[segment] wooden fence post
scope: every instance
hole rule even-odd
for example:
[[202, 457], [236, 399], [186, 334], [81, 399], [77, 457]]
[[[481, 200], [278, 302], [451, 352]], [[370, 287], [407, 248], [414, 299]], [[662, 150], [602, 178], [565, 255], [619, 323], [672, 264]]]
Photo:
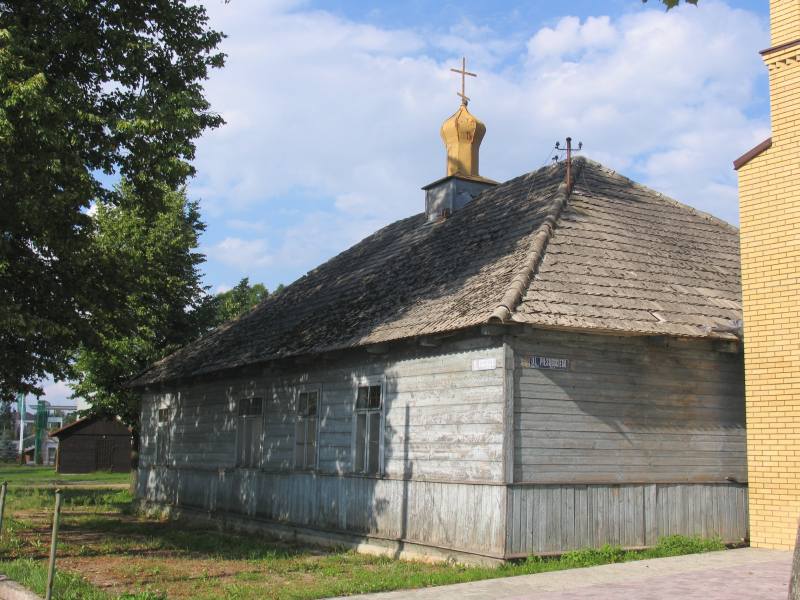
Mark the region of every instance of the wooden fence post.
[[0, 487], [0, 536], [2, 536], [2, 529], [4, 516], [4, 512], [5, 502], [7, 491], [7, 481], [4, 481]]
[[46, 600], [52, 600], [52, 592], [55, 574], [55, 564], [57, 540], [61, 505], [62, 499], [62, 493], [60, 489], [55, 490], [55, 504], [53, 520], [52, 532], [47, 583]]

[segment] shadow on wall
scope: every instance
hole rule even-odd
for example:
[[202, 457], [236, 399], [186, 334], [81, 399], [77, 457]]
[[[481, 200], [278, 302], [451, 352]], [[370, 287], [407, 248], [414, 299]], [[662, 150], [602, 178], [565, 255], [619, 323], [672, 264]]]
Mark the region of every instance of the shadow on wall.
[[[204, 391], [202, 386], [168, 396], [173, 417], [160, 423], [157, 407], [143, 415], [148, 424], [142, 427], [142, 466], [147, 476], [139, 479], [138, 495], [151, 501], [214, 512], [218, 511], [304, 526], [405, 539], [408, 533], [410, 487], [407, 481], [388, 480], [349, 473], [352, 461], [351, 432], [332, 432], [330, 438], [346, 445], [346, 460], [342, 448], [335, 449], [338, 474], [294, 469], [296, 409], [295, 400], [296, 390], [308, 381], [307, 374], [299, 379], [288, 377], [270, 383], [269, 393], [254, 378], [243, 384], [225, 386], [225, 402], [213, 404], [213, 391]], [[249, 396], [265, 395], [264, 429], [257, 442], [264, 462], [259, 469], [237, 466], [236, 453], [238, 430], [237, 400]], [[320, 430], [325, 432], [328, 418], [334, 417], [354, 428], [354, 410], [322, 403]], [[409, 454], [410, 434], [410, 407], [406, 406], [403, 427], [403, 478], [414, 476]], [[355, 377], [347, 394], [351, 404], [359, 378]], [[392, 428], [386, 423], [384, 435], [386, 441], [393, 439]], [[383, 397], [388, 412], [394, 399]], [[383, 388], [391, 388], [394, 384], [390, 377]]]

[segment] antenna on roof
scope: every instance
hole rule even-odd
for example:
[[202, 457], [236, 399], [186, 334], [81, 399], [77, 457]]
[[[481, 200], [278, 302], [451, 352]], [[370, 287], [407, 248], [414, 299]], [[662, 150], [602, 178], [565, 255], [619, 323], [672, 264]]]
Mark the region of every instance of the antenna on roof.
[[[566, 176], [565, 181], [568, 191], [572, 189], [572, 156], [573, 152], [579, 152], [582, 148], [582, 142], [578, 142], [578, 146], [577, 150], [573, 150], [572, 145], [572, 137], [566, 137], [566, 147], [562, 148], [559, 141], [556, 142], [554, 148], [558, 154], [558, 152], [562, 152], [566, 153]], [[556, 162], [559, 160], [559, 155], [557, 154], [553, 156], [553, 161]]]

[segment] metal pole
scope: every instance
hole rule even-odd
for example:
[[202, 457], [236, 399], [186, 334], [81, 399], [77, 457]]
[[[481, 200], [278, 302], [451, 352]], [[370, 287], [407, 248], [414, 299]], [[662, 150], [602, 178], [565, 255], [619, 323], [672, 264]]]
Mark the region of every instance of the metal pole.
[[571, 148], [571, 137], [566, 137], [567, 150], [566, 181], [567, 193], [571, 192], [572, 182], [572, 177]]
[[51, 543], [49, 562], [47, 585], [46, 596], [45, 600], [52, 600], [52, 592], [55, 575], [55, 564], [57, 540], [61, 505], [62, 499], [62, 493], [60, 489], [55, 490], [55, 504], [53, 520]]
[[7, 492], [7, 484], [5, 480], [0, 487], [0, 536], [2, 536], [2, 530], [4, 511], [6, 494]]
[[18, 414], [20, 422], [19, 449], [20, 463], [24, 465], [24, 460], [23, 456], [24, 450], [24, 434], [26, 410], [25, 402], [26, 398], [24, 393], [20, 392], [18, 395]]

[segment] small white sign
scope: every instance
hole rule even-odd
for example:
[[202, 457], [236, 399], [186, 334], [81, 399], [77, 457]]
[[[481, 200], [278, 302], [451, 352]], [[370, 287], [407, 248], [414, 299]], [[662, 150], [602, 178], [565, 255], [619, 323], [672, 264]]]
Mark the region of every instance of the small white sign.
[[493, 370], [496, 368], [496, 358], [485, 358], [481, 359], [474, 359], [472, 362], [472, 371], [476, 371]]

